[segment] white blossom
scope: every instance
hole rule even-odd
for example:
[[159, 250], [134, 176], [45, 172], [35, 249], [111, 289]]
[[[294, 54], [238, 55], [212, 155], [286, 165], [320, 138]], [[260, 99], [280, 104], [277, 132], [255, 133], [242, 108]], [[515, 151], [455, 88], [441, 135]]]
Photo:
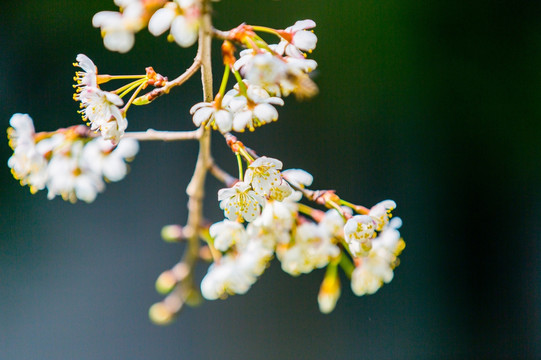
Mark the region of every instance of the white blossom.
[[70, 144], [65, 144], [62, 150], [56, 152], [48, 164], [48, 178], [47, 182], [48, 194], [48, 198], [52, 199], [59, 194], [65, 200], [75, 202], [77, 198], [89, 203], [95, 200], [98, 193], [103, 191], [105, 187], [101, 174], [94, 172], [87, 168], [82, 167], [80, 161], [84, 145], [82, 141], [77, 141]]
[[246, 52], [246, 50], [240, 53], [241, 56], [239, 60], [235, 63], [234, 68], [241, 71], [241, 73], [250, 84], [256, 85], [266, 89], [270, 87], [275, 86], [285, 77], [286, 77], [288, 68], [285, 61], [268, 52], [261, 53], [254, 55], [254, 51]]
[[237, 89], [232, 89], [225, 94], [221, 104], [227, 109], [233, 113], [233, 131], [242, 132], [247, 128], [252, 131], [257, 127], [278, 120], [278, 113], [273, 105], [284, 105], [283, 100], [277, 97], [271, 97], [263, 88], [252, 85], [248, 85], [246, 96], [242, 95]]
[[309, 173], [304, 170], [300, 169], [289, 169], [282, 171], [282, 175], [289, 183], [298, 188], [303, 188], [312, 184], [313, 180], [313, 176]]
[[277, 254], [284, 271], [295, 276], [304, 273], [308, 273], [317, 268], [321, 268], [327, 265], [331, 259], [339, 255], [340, 250], [322, 230], [315, 223], [304, 223], [297, 227], [293, 243], [288, 245], [277, 246]]
[[201, 291], [203, 296], [209, 300], [214, 300], [219, 298], [223, 298], [229, 294], [243, 294], [247, 292], [253, 284], [257, 281], [257, 277], [261, 275], [265, 269], [268, 262], [272, 256], [272, 250], [265, 247], [263, 243], [256, 238], [248, 241], [244, 247], [240, 247], [237, 252], [231, 252], [226, 254], [210, 266], [206, 275], [201, 282]]
[[226, 188], [218, 190], [218, 199], [220, 202], [220, 208], [224, 210], [224, 213], [227, 218], [232, 221], [241, 221], [243, 219], [249, 222], [253, 221], [261, 213], [261, 206], [264, 202], [263, 198], [262, 198], [254, 192], [249, 184], [244, 182], [238, 182], [231, 188]]
[[310, 52], [315, 49], [317, 42], [317, 36], [311, 31], [307, 31], [307, 29], [315, 28], [316, 24], [313, 20], [308, 19], [298, 21], [292, 26], [280, 32], [283, 39], [278, 46], [276, 50], [279, 54], [286, 54], [297, 58], [303, 57], [302, 51]]
[[[326, 232], [328, 236], [333, 237], [339, 238], [344, 237], [344, 228], [345, 222], [344, 218], [338, 211], [334, 209], [330, 209], [325, 213], [323, 217], [319, 223], [320, 228], [325, 232]], [[347, 213], [352, 211], [347, 208], [343, 206], [342, 210]]]
[[287, 96], [294, 92], [299, 98], [305, 98], [313, 96], [318, 92], [317, 85], [306, 75], [317, 67], [317, 62], [311, 59], [300, 58], [288, 56], [283, 57], [279, 55], [268, 52], [258, 53], [251, 49], [247, 49], [240, 53], [241, 57], [234, 63], [234, 68], [239, 71], [249, 83], [262, 88], [274, 96]]
[[117, 144], [123, 135], [128, 123], [122, 112], [119, 108], [123, 104], [123, 100], [117, 95], [94, 87], [87, 87], [74, 97], [80, 101], [83, 108], [80, 112], [84, 120], [88, 121], [92, 130], [99, 130], [104, 138], [113, 142], [113, 144]]
[[260, 233], [273, 238], [274, 243], [281, 243], [285, 244], [289, 243], [291, 236], [290, 232], [294, 225], [297, 217], [297, 206], [296, 202], [285, 199], [284, 201], [271, 200], [267, 200], [260, 215], [253, 223], [258, 229]]
[[367, 254], [359, 259], [359, 263], [352, 273], [351, 282], [351, 286], [354, 293], [359, 296], [375, 293], [384, 283], [388, 283], [392, 280], [394, 275], [393, 270], [398, 264], [398, 258], [405, 245], [398, 230], [402, 223], [399, 218], [395, 218], [387, 224], [377, 238], [373, 240], [373, 247]]
[[183, 47], [188, 47], [194, 44], [197, 40], [200, 23], [201, 11], [197, 2], [192, 0], [179, 0], [181, 1], [169, 2], [165, 6], [154, 13], [149, 22], [148, 26], [149, 32], [155, 36], [158, 36], [170, 29], [171, 35], [177, 44]]
[[97, 80], [97, 67], [90, 58], [83, 54], [78, 54], [76, 58], [76, 63], [73, 65], [79, 67], [84, 71], [77, 71], [74, 79], [77, 84], [75, 85], [78, 89], [78, 91], [82, 91], [83, 88], [87, 86], [94, 87], [98, 87]]
[[124, 53], [128, 52], [133, 47], [135, 40], [134, 33], [138, 32], [145, 26], [144, 15], [145, 10], [143, 4], [138, 1], [125, 2], [122, 13], [111, 11], [102, 11], [95, 14], [92, 20], [93, 26], [101, 29], [101, 33], [103, 37], [104, 45], [108, 50]]
[[243, 225], [235, 221], [225, 219], [222, 221], [214, 224], [210, 226], [209, 231], [210, 235], [214, 238], [214, 247], [219, 250], [224, 252], [228, 250], [231, 246], [236, 245], [243, 246], [248, 240], [246, 231]]
[[116, 147], [102, 138], [97, 138], [87, 143], [83, 149], [81, 161], [86, 167], [96, 173], [102, 174], [103, 177], [109, 181], [116, 182], [121, 180], [126, 176], [128, 169], [126, 161], [135, 157], [139, 149], [137, 140], [129, 138], [123, 139]]
[[373, 206], [370, 210], [368, 215], [373, 218], [377, 225], [376, 231], [381, 231], [388, 223], [390, 218], [392, 217], [391, 212], [393, 210], [396, 208], [396, 203], [392, 200], [385, 200]]
[[40, 152], [37, 147], [34, 139], [35, 133], [33, 122], [31, 118], [26, 114], [17, 113], [12, 116], [10, 120], [11, 127], [8, 130], [9, 145], [13, 149], [14, 153], [8, 160], [8, 164], [14, 177], [20, 181], [22, 185], [29, 185], [32, 193], [34, 193], [44, 188], [46, 180], [46, 171], [47, 161], [45, 157], [45, 152]]
[[116, 147], [102, 138], [89, 139], [83, 132], [87, 129], [82, 125], [60, 130], [56, 132], [35, 134], [32, 120], [28, 115], [15, 114], [10, 121], [12, 128], [7, 129], [11, 145], [14, 151], [13, 156], [7, 161], [15, 178], [20, 180], [22, 185], [29, 185], [32, 194], [47, 187], [49, 200], [59, 195], [65, 200], [74, 202], [78, 199], [91, 203], [105, 188], [104, 179], [111, 181], [119, 181], [126, 175], [127, 171], [126, 161], [134, 157], [138, 150], [137, 140], [125, 139]]
[[372, 248], [372, 240], [375, 236], [376, 224], [372, 217], [365, 215], [356, 215], [349, 219], [344, 226], [344, 231], [345, 239], [353, 255], [357, 257], [365, 254]]
[[227, 110], [223, 109], [217, 109], [214, 103], [205, 102], [201, 102], [194, 105], [190, 110], [190, 112], [193, 116], [193, 123], [198, 127], [208, 125], [213, 127], [219, 129], [220, 132], [225, 133], [231, 131], [232, 127], [233, 121], [231, 113]]
[[282, 168], [282, 162], [276, 159], [263, 156], [258, 158], [249, 165], [245, 173], [245, 182], [250, 184], [256, 193], [261, 196], [269, 196], [271, 192], [271, 189], [278, 187], [282, 182], [280, 171]]

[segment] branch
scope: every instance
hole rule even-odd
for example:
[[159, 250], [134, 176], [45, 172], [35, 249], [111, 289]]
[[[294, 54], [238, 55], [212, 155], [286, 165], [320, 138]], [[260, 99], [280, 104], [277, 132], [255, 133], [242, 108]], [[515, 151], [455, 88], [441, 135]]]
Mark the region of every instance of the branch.
[[142, 141], [149, 141], [153, 140], [164, 141], [169, 141], [192, 140], [199, 139], [202, 134], [202, 130], [198, 129], [193, 131], [160, 131], [152, 129], [148, 129], [148, 130], [140, 132], [126, 132], [123, 137], [127, 138], [131, 138]]
[[209, 168], [209, 172], [217, 179], [222, 182], [227, 186], [225, 187], [232, 187], [238, 180], [238, 179], [234, 177], [219, 167], [214, 161], [214, 159], [211, 159], [211, 162]]
[[199, 47], [197, 54], [192, 65], [182, 74], [175, 79], [171, 81], [165, 83], [164, 87], [157, 88], [142, 96], [140, 99], [146, 99], [147, 102], [151, 102], [161, 95], [169, 93], [170, 89], [176, 86], [180, 86], [185, 82], [198, 71], [202, 64], [201, 57], [201, 47]]
[[[183, 262], [187, 264], [190, 270], [189, 274], [183, 282], [184, 288], [188, 291], [195, 289], [193, 277], [193, 271], [196, 263], [199, 257], [199, 232], [202, 226], [203, 220], [202, 212], [203, 204], [205, 179], [212, 160], [210, 154], [210, 129], [201, 129], [202, 133], [199, 139], [200, 148], [193, 176], [186, 190], [189, 197], [188, 204], [187, 234], [188, 245], [184, 253]], [[199, 45], [198, 54], [200, 55], [202, 70], [202, 80], [204, 101], [210, 102], [213, 98], [211, 58], [211, 27], [210, 4], [209, 0], [202, 0], [203, 12], [199, 33]]]

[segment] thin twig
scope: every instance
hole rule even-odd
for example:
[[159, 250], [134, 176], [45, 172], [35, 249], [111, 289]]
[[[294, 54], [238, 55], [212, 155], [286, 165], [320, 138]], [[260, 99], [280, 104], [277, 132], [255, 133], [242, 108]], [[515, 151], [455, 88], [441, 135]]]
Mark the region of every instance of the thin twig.
[[225, 184], [226, 187], [231, 187], [239, 180], [222, 169], [215, 163], [213, 159], [211, 159], [211, 162], [209, 167], [209, 171], [214, 177], [220, 181]]
[[157, 140], [160, 141], [170, 141], [191, 140], [200, 139], [202, 132], [201, 128], [193, 131], [160, 131], [152, 129], [148, 129], [148, 130], [140, 132], [126, 132], [124, 135], [125, 138], [131, 138], [143, 141]]
[[198, 71], [201, 66], [201, 51], [200, 47], [192, 65], [182, 74], [173, 80], [166, 83], [163, 87], [157, 88], [142, 96], [150, 102], [154, 100], [161, 95], [169, 93], [170, 89], [176, 86], [180, 86], [185, 82]]
[[229, 40], [230, 38], [230, 31], [222, 31], [215, 28], [212, 28], [212, 35], [216, 38], [224, 40]]

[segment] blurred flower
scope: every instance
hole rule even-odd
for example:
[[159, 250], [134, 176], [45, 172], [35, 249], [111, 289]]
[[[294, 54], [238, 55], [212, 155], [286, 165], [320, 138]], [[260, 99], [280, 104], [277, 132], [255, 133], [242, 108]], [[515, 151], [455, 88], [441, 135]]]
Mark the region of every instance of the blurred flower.
[[257, 281], [257, 277], [261, 275], [265, 269], [268, 262], [272, 256], [272, 250], [265, 247], [263, 242], [256, 238], [252, 238], [243, 246], [238, 246], [236, 252], [227, 253], [209, 267], [208, 271], [201, 283], [201, 291], [203, 296], [209, 300], [213, 300], [227, 296], [229, 294], [243, 294], [247, 292], [253, 284]]
[[405, 247], [405, 243], [401, 238], [398, 230], [403, 222], [398, 218], [391, 220], [374, 241], [372, 248], [366, 255], [356, 259], [357, 266], [353, 271], [351, 279], [351, 287], [354, 293], [359, 296], [375, 293], [384, 283], [389, 283], [393, 277], [393, 270], [399, 263], [397, 258]]
[[169, 2], [162, 8], [156, 11], [151, 18], [148, 25], [149, 32], [155, 36], [159, 36], [169, 29], [172, 37], [179, 46], [188, 47], [194, 44], [197, 41], [201, 15], [201, 10], [198, 2], [194, 0], [177, 0], [174, 2]]
[[283, 100], [277, 97], [271, 97], [263, 88], [248, 84], [246, 96], [242, 94], [236, 89], [232, 89], [226, 93], [221, 104], [233, 114], [233, 131], [242, 132], [247, 128], [252, 131], [257, 127], [269, 123], [278, 119], [278, 113], [273, 105], [284, 105]]
[[387, 224], [392, 216], [390, 212], [396, 208], [396, 203], [392, 200], [385, 200], [377, 204], [372, 207], [369, 212], [369, 216], [373, 218], [377, 225], [376, 231], [381, 231]]
[[218, 250], [225, 252], [233, 245], [244, 245], [248, 240], [247, 236], [246, 231], [243, 225], [235, 221], [231, 221], [226, 219], [210, 226], [209, 230], [210, 236], [214, 238], [214, 247]]
[[232, 114], [228, 110], [222, 109], [217, 109], [214, 102], [201, 102], [196, 104], [190, 109], [190, 113], [193, 114], [193, 123], [198, 127], [207, 125], [219, 130], [220, 132], [225, 133], [231, 131], [232, 127]]
[[289, 274], [296, 276], [302, 273], [308, 273], [317, 268], [321, 268], [327, 265], [331, 259], [339, 255], [340, 250], [331, 240], [320, 227], [313, 223], [304, 223], [297, 227], [292, 243], [278, 247], [276, 252], [279, 260], [281, 261], [282, 269]]
[[49, 200], [59, 195], [65, 200], [74, 202], [78, 199], [88, 202], [94, 201], [97, 195], [105, 189], [104, 179], [111, 181], [119, 181], [127, 174], [127, 167], [125, 162], [134, 157], [138, 150], [137, 140], [126, 139], [117, 146], [101, 138], [93, 138], [86, 136], [87, 128], [83, 126], [75, 126], [49, 133], [35, 133], [32, 119], [27, 114], [14, 114], [9, 123], [13, 126], [8, 129], [8, 135], [14, 154], [8, 161], [8, 165], [12, 170], [14, 177], [20, 180], [22, 185], [29, 185], [32, 193], [47, 187]]
[[367, 215], [356, 215], [349, 219], [344, 226], [344, 231], [345, 239], [348, 244], [352, 254], [356, 257], [366, 254], [372, 248], [372, 238], [375, 236], [376, 224], [375, 220], [371, 217]]
[[306, 31], [306, 29], [314, 28], [317, 24], [312, 20], [308, 19], [298, 21], [292, 26], [278, 32], [283, 39], [276, 48], [276, 52], [280, 54], [284, 54], [295, 57], [304, 57], [302, 51], [310, 52], [315, 49], [317, 42], [317, 36], [311, 31]]

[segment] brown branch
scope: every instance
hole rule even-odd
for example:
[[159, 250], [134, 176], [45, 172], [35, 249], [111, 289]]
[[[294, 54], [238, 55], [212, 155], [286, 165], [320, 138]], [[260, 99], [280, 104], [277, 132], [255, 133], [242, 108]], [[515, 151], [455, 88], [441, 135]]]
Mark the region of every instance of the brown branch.
[[199, 69], [202, 63], [201, 58], [201, 48], [199, 48], [196, 56], [192, 65], [182, 74], [173, 80], [166, 82], [164, 86], [153, 90], [135, 100], [144, 99], [143, 103], [147, 103], [151, 102], [160, 96], [164, 94], [168, 94], [171, 88], [181, 85], [194, 75]]
[[[183, 282], [184, 291], [188, 293], [195, 288], [193, 277], [193, 271], [196, 263], [199, 257], [199, 231], [202, 227], [203, 219], [202, 209], [203, 205], [205, 178], [211, 163], [210, 146], [210, 129], [203, 129], [199, 140], [200, 148], [193, 176], [186, 190], [189, 197], [188, 204], [188, 216], [186, 230], [188, 239], [188, 244], [183, 257], [183, 262], [187, 264], [190, 269], [190, 272]], [[210, 0], [202, 0], [203, 12], [199, 33], [199, 46], [198, 53], [200, 56], [202, 71], [201, 70], [204, 101], [210, 102], [213, 98], [212, 79], [211, 56], [211, 31]]]
[[152, 129], [148, 129], [148, 130], [140, 132], [126, 132], [123, 137], [126, 138], [131, 138], [142, 141], [149, 141], [153, 140], [164, 141], [170, 141], [191, 140], [200, 139], [202, 132], [201, 128], [193, 131], [160, 131]]
[[219, 167], [214, 161], [214, 159], [211, 159], [211, 162], [209, 167], [209, 171], [214, 177], [220, 181], [225, 184], [226, 187], [232, 187], [238, 180], [238, 179], [234, 177]]

